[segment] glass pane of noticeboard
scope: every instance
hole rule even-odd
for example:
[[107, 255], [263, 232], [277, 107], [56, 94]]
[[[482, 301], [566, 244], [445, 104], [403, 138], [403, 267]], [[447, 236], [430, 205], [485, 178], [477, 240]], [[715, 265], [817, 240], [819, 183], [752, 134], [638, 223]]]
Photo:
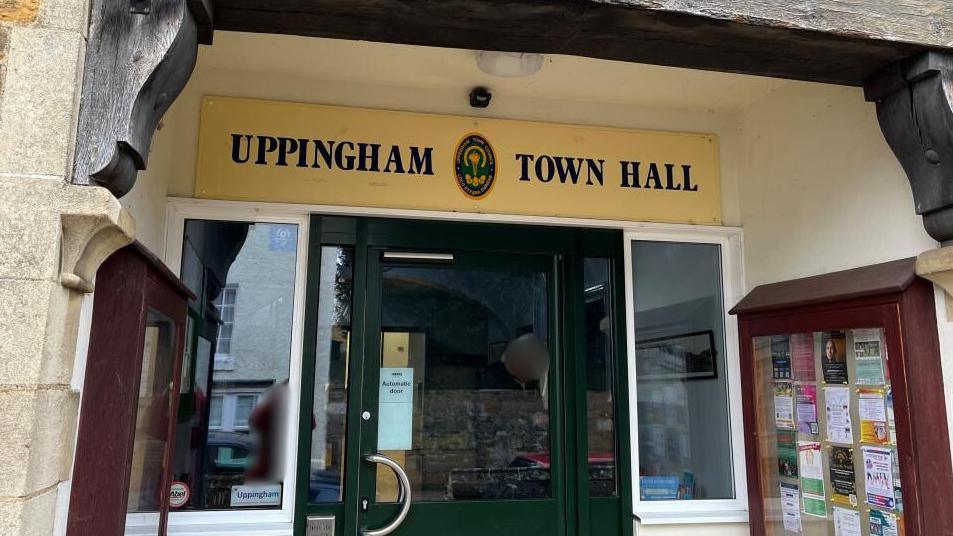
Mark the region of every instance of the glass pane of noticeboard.
[[767, 535], [899, 536], [903, 534], [903, 509], [892, 395], [883, 329], [872, 328], [754, 337], [755, 384], [760, 459], [758, 465], [761, 477]]
[[127, 507], [127, 512], [150, 514], [148, 524], [141, 528], [140, 534], [158, 534], [161, 505], [161, 495], [164, 488], [165, 458], [167, 448], [170, 399], [175, 361], [176, 327], [174, 322], [163, 314], [151, 309], [147, 311], [135, 433], [131, 463]]

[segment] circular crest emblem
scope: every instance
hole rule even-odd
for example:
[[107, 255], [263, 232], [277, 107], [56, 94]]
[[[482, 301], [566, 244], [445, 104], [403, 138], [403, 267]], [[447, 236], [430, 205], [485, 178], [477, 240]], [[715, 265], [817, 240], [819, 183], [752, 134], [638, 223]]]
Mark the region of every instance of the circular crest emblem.
[[493, 186], [496, 174], [496, 166], [495, 155], [492, 148], [486, 138], [478, 134], [468, 134], [458, 144], [454, 154], [454, 163], [455, 177], [458, 185], [467, 197], [474, 199], [482, 199], [489, 193]]
[[185, 505], [189, 501], [190, 495], [190, 489], [186, 483], [179, 481], [175, 481], [171, 483], [170, 490], [170, 500], [169, 505], [173, 508], [179, 508]]

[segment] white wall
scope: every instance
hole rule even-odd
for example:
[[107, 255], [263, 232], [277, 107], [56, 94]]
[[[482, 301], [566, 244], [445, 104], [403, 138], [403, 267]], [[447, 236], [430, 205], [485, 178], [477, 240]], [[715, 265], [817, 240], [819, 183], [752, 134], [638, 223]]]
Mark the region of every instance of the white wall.
[[165, 215], [168, 183], [173, 179], [171, 168], [175, 159], [174, 152], [177, 146], [169, 139], [170, 131], [165, 128], [166, 124], [164, 119], [154, 137], [147, 169], [140, 172], [132, 190], [119, 200], [136, 221], [136, 238], [150, 250], [160, 254], [165, 251]]
[[[724, 224], [744, 226], [746, 283], [749, 289], [755, 285], [912, 256], [937, 245], [923, 231], [905, 176], [879, 132], [873, 105], [865, 102], [859, 89], [551, 56], [539, 75], [514, 81], [493, 79], [476, 71], [471, 52], [362, 43], [217, 33], [215, 48], [203, 49], [195, 74], [164, 120], [164, 128], [156, 137], [148, 171], [141, 174], [135, 189], [122, 201], [137, 219], [139, 237], [152, 251], [164, 251], [164, 196], [192, 197], [201, 96], [212, 94], [415, 111], [634, 128], [714, 133], [720, 138]], [[641, 536], [730, 536], [747, 534], [747, 524], [638, 526]], [[488, 83], [495, 94], [488, 110], [470, 109], [465, 96], [478, 83]]]
[[749, 289], [760, 284], [824, 273], [913, 256], [938, 246], [924, 231], [919, 217], [915, 214], [910, 184], [879, 130], [874, 105], [864, 101], [862, 89], [807, 84], [779, 87], [738, 115], [740, 196], [741, 222], [744, 228], [746, 277]]

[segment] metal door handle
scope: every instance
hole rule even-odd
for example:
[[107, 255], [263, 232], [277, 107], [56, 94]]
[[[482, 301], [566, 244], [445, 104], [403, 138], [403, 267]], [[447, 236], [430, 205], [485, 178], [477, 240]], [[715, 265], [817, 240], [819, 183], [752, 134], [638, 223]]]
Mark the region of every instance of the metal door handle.
[[402, 504], [399, 513], [391, 522], [384, 526], [377, 529], [361, 529], [362, 536], [385, 536], [392, 533], [400, 526], [407, 516], [409, 512], [411, 504], [411, 492], [409, 479], [405, 471], [397, 462], [390, 458], [379, 453], [371, 454], [365, 456], [365, 461], [375, 464], [383, 464], [390, 468], [395, 474], [398, 480], [399, 494], [399, 500]]

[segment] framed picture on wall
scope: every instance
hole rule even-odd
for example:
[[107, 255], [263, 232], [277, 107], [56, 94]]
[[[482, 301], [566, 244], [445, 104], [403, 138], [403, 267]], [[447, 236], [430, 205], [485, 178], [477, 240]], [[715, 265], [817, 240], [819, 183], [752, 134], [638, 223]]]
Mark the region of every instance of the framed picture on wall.
[[636, 369], [638, 381], [665, 380], [678, 379], [689, 380], [711, 378], [717, 377], [716, 364], [716, 351], [714, 345], [714, 332], [710, 330], [644, 340], [636, 342]]

